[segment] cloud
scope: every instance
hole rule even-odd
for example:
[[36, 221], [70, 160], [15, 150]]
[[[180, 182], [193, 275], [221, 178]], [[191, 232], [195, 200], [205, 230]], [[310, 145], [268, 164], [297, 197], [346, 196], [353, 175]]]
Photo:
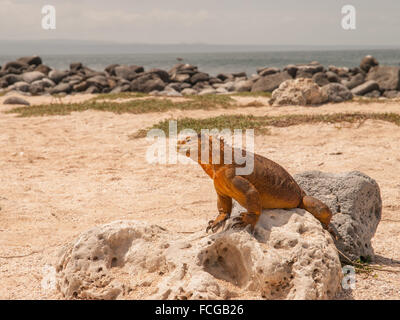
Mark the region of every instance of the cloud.
[[400, 2], [396, 0], [382, 0], [378, 3], [371, 0], [353, 0], [357, 13], [357, 31], [344, 33], [340, 26], [342, 1], [324, 1], [310, 0], [303, 2], [292, 0], [281, 0], [277, 2], [258, 0], [245, 2], [237, 0], [202, 1], [164, 0], [149, 0], [145, 1], [127, 0], [69, 0], [51, 0], [57, 11], [57, 28], [54, 32], [41, 30], [41, 7], [49, 2], [45, 0], [0, 0], [0, 39], [46, 39], [50, 38], [88, 40], [111, 40], [123, 42], [171, 43], [182, 42], [192, 43], [197, 42], [220, 44], [340, 44], [391, 44], [398, 43], [397, 34], [400, 27]]

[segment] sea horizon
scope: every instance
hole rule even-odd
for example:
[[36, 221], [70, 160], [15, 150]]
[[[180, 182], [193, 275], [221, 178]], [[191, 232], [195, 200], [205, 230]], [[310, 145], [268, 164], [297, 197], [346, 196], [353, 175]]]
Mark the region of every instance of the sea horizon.
[[94, 70], [101, 71], [110, 64], [131, 65], [140, 65], [146, 69], [157, 68], [168, 70], [178, 63], [186, 63], [197, 66], [204, 72], [214, 75], [221, 73], [246, 72], [247, 75], [255, 74], [258, 68], [267, 67], [282, 68], [289, 64], [299, 64], [317, 61], [326, 67], [331, 65], [351, 68], [359, 66], [362, 58], [367, 55], [372, 55], [383, 65], [400, 66], [400, 49], [366, 49], [319, 50], [292, 50], [270, 51], [239, 51], [189, 52], [151, 52], [111, 53], [60, 53], [42, 54], [34, 51], [20, 52], [13, 54], [3, 54], [0, 50], [0, 65], [17, 59], [22, 56], [39, 55], [42, 59], [44, 64], [56, 69], [68, 69], [70, 64], [74, 62], [80, 62]]

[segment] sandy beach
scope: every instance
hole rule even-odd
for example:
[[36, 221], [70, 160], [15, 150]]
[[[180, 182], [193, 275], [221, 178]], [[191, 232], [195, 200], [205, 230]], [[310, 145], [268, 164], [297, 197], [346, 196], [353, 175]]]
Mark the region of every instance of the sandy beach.
[[[6, 97], [0, 97], [0, 161], [2, 168], [0, 181], [0, 299], [62, 299], [58, 291], [42, 289], [43, 267], [56, 263], [58, 253], [62, 247], [83, 232], [95, 226], [122, 219], [142, 220], [159, 225], [171, 231], [199, 231], [216, 213], [216, 195], [211, 181], [197, 165], [151, 165], [146, 162], [145, 155], [149, 143], [144, 139], [130, 139], [129, 135], [161, 120], [173, 117], [187, 117], [200, 118], [226, 114], [279, 115], [288, 114], [316, 114], [343, 112], [391, 112], [400, 114], [400, 104], [395, 102], [360, 104], [353, 102], [324, 105], [320, 107], [269, 107], [267, 97], [234, 97], [241, 105], [256, 100], [266, 105], [262, 107], [235, 109], [201, 110], [143, 114], [119, 114], [95, 111], [76, 112], [66, 116], [52, 116], [20, 118], [13, 114], [4, 114], [12, 107], [1, 104]], [[383, 215], [372, 243], [376, 254], [376, 264], [400, 270], [400, 182], [397, 177], [400, 170], [400, 131], [396, 125], [381, 121], [368, 120], [361, 124], [308, 124], [282, 128], [271, 128], [271, 134], [255, 137], [255, 151], [281, 164], [292, 174], [308, 170], [317, 170], [336, 173], [357, 170], [369, 175], [379, 183], [383, 201]], [[357, 274], [356, 290], [344, 291], [338, 299], [399, 299], [400, 274], [380, 271], [373, 275]], [[90, 94], [63, 97], [63, 102], [79, 102], [91, 98]], [[25, 97], [32, 105], [51, 102], [51, 97]], [[128, 298], [141, 298], [144, 294], [140, 290]]]

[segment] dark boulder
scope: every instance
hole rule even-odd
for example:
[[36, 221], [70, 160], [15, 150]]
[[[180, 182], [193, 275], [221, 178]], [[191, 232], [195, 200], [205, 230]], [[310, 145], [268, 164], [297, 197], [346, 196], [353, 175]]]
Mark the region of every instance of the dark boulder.
[[191, 75], [190, 74], [186, 74], [182, 73], [183, 74], [178, 73], [174, 73], [170, 78], [171, 81], [178, 82], [182, 82], [180, 83], [186, 82], [190, 82]]
[[167, 83], [170, 82], [170, 78], [169, 73], [161, 69], [155, 68], [154, 68], [146, 72], [149, 74], [154, 74], [158, 76], [162, 81]]
[[343, 83], [347, 88], [351, 90], [352, 89], [364, 83], [365, 82], [365, 78], [364, 74], [360, 73], [359, 73], [354, 76], [351, 77], [350, 80], [344, 80]]
[[370, 80], [352, 89], [351, 92], [355, 95], [361, 96], [366, 94], [370, 92], [375, 90], [379, 90], [379, 86], [377, 82], [372, 80]]
[[362, 73], [362, 74], [366, 73], [359, 68], [359, 67], [353, 67], [355, 68], [351, 68], [350, 67], [349, 72], [352, 76]]
[[[296, 65], [298, 73], [300, 71], [305, 73], [309, 73], [312, 75], [319, 72], [323, 72], [324, 70], [324, 68], [320, 63], [316, 62], [312, 62], [308, 64], [304, 64]], [[296, 78], [298, 77], [296, 74]]]
[[201, 81], [197, 82], [194, 86], [193, 84], [192, 88], [198, 91], [201, 91], [203, 89], [208, 88], [206, 89], [210, 88], [210, 86], [208, 82], [206, 81]]
[[130, 91], [137, 92], [143, 92], [148, 93], [154, 91], [160, 91], [164, 90], [165, 86], [166, 86], [164, 82], [157, 76], [154, 74], [146, 74], [144, 75], [139, 77], [132, 81], [130, 87]]
[[92, 77], [86, 80], [86, 81], [89, 85], [90, 86], [94, 85], [95, 86], [100, 87], [98, 88], [103, 88], [108, 86], [108, 82], [106, 77], [102, 75], [98, 75], [93, 77]]
[[232, 74], [222, 73], [221, 73], [217, 75], [217, 78], [221, 80], [221, 81], [225, 81], [229, 80], [230, 81], [234, 80], [234, 78]]
[[29, 88], [29, 92], [33, 95], [38, 95], [44, 92], [46, 88], [50, 87], [50, 86], [49, 82], [41, 80], [37, 80], [37, 81], [32, 82]]
[[209, 82], [211, 85], [215, 84], [219, 84], [224, 82], [220, 79], [215, 77], [210, 77]]
[[63, 79], [62, 82], [70, 83], [72, 85], [76, 84], [82, 81], [83, 81], [84, 77], [78, 74], [71, 74]]
[[400, 92], [395, 90], [388, 90], [383, 93], [383, 96], [390, 99], [399, 98], [400, 98]]
[[338, 103], [350, 100], [354, 97], [350, 90], [343, 85], [338, 83], [329, 83], [321, 88], [322, 92], [328, 97], [328, 101]]
[[84, 92], [90, 94], [94, 94], [101, 93], [100, 89], [96, 86], [92, 85], [94, 86], [87, 87], [89, 88]]
[[103, 72], [96, 71], [88, 67], [84, 66], [79, 70], [79, 74], [88, 78], [93, 77], [99, 75], [105, 76], [106, 74], [107, 73]]
[[53, 70], [49, 72], [48, 76], [51, 80], [57, 84], [63, 80], [63, 79], [69, 75], [69, 71], [64, 71], [53, 69]]
[[195, 74], [190, 78], [190, 82], [193, 84], [195, 84], [199, 82], [208, 81], [210, 77], [209, 78], [209, 74], [201, 72]]
[[236, 78], [247, 78], [247, 74], [244, 72], [235, 72], [237, 73], [232, 73], [232, 76]]
[[340, 83], [340, 78], [336, 73], [331, 71], [327, 71], [326, 74], [328, 81], [332, 83]]
[[361, 62], [360, 65], [360, 69], [367, 73], [368, 73], [371, 68], [379, 65], [379, 63], [373, 56], [369, 55], [365, 57], [364, 57]]
[[269, 75], [264, 77], [260, 77], [253, 85], [251, 91], [254, 92], [271, 92], [278, 88], [281, 83], [292, 78], [287, 71]]
[[38, 71], [46, 75], [48, 75], [51, 70], [51, 68], [45, 65], [42, 64], [35, 67], [34, 71]]
[[123, 79], [130, 81], [136, 78], [137, 78], [138, 74], [137, 70], [138, 70], [137, 66], [118, 66], [114, 68], [114, 75]]
[[312, 79], [313, 75], [311, 72], [307, 72], [306, 70], [299, 69], [296, 74], [296, 79], [303, 78], [308, 79]]
[[22, 74], [26, 69], [27, 68], [22, 69], [18, 69], [13, 67], [11, 67], [7, 69], [6, 72], [6, 73], [11, 74]]
[[32, 95], [38, 95], [42, 94], [45, 90], [44, 86], [41, 84], [34, 84], [30, 86], [29, 91]]
[[364, 95], [364, 97], [371, 98], [377, 98], [381, 97], [381, 92], [378, 90], [374, 90]]
[[234, 91], [239, 92], [247, 92], [251, 91], [253, 84], [254, 83], [250, 80], [239, 80], [241, 81], [236, 81], [234, 85]]
[[3, 80], [7, 82], [7, 86], [11, 85], [20, 81], [22, 81], [22, 77], [21, 75], [13, 74], [8, 74], [2, 78]]
[[371, 68], [367, 76], [366, 80], [372, 80], [377, 82], [381, 90], [400, 90], [400, 67], [388, 66], [377, 66]]
[[2, 78], [0, 78], [0, 88], [4, 89], [2, 88], [7, 88], [8, 86], [8, 85], [7, 81]]
[[80, 92], [82, 92], [88, 89], [89, 85], [86, 81], [83, 81], [74, 85], [73, 86], [73, 91]]
[[31, 83], [35, 81], [43, 79], [45, 76], [44, 74], [38, 71], [33, 71], [31, 72], [26, 72], [22, 74], [22, 80], [28, 83]]
[[2, 67], [2, 71], [5, 71], [9, 73], [14, 73], [18, 74], [22, 73], [23, 69], [25, 69], [29, 66], [27, 64], [17, 61], [12, 61], [7, 63]]
[[3, 103], [3, 104], [10, 105], [25, 105], [29, 106], [31, 104], [28, 101], [20, 97], [10, 96], [12, 97], [7, 98]]
[[198, 72], [198, 68], [195, 66], [188, 64], [177, 64], [171, 68], [168, 73], [169, 73], [171, 77], [172, 75], [177, 73], [184, 74], [188, 74], [193, 75]]
[[69, 93], [71, 92], [71, 85], [68, 83], [60, 83], [48, 91], [52, 94]]
[[117, 94], [123, 92], [122, 90], [122, 86], [117, 86], [111, 90], [110, 93], [115, 94]]
[[83, 67], [82, 63], [78, 62], [74, 62], [76, 63], [72, 63], [71, 62], [70, 67], [71, 72], [75, 72], [74, 73], [82, 69]]
[[330, 82], [327, 77], [325, 73], [321, 72], [317, 72], [319, 73], [315, 73], [312, 77], [312, 80], [316, 83], [321, 87], [326, 85], [330, 83]]
[[193, 87], [188, 83], [186, 82], [182, 83], [180, 83], [181, 90]]
[[112, 78], [108, 77], [107, 80], [107, 86], [105, 87], [110, 88], [110, 90], [114, 89], [118, 84], [118, 78]]
[[337, 75], [341, 78], [349, 78], [351, 76], [350, 73], [349, 69], [344, 67], [340, 68], [338, 68], [338, 70]]
[[187, 64], [176, 64], [168, 73], [170, 77], [170, 81], [175, 82], [179, 82], [183, 83], [191, 81], [191, 77], [197, 73], [198, 73], [197, 68], [198, 67]]
[[178, 92], [180, 92], [182, 90], [181, 83], [175, 82], [171, 83], [169, 83], [167, 87], [165, 89], [166, 91], [169, 87], [170, 88]]
[[117, 64], [112, 64], [110, 65], [105, 68], [105, 72], [106, 72], [111, 75], [113, 76], [117, 75], [115, 73], [115, 68], [121, 65]]
[[17, 60], [17, 61], [22, 63], [26, 65], [33, 65], [37, 66], [41, 64], [42, 64], [42, 59], [38, 56], [32, 56], [28, 57], [22, 57]]
[[143, 66], [133, 65], [129, 66], [137, 73], [144, 73], [145, 71]]
[[287, 66], [282, 70], [285, 71], [293, 78], [295, 78], [298, 70], [298, 67], [295, 65], [292, 64]]
[[267, 67], [267, 68], [258, 69], [257, 72], [260, 76], [265, 76], [277, 73], [281, 72], [280, 71], [280, 69], [278, 68]]
[[23, 92], [29, 92], [29, 85], [28, 83], [23, 81], [19, 81], [14, 84], [14, 88], [18, 91]]

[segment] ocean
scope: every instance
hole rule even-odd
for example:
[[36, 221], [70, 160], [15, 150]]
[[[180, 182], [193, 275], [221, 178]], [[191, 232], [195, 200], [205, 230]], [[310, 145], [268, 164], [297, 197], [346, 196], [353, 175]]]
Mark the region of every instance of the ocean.
[[[400, 65], [400, 49], [376, 49], [370, 50], [359, 50], [289, 51], [243, 52], [177, 53], [164, 53], [100, 54], [63, 54], [41, 55], [44, 64], [57, 69], [68, 69], [71, 62], [81, 62], [85, 65], [96, 70], [101, 71], [107, 66], [114, 63], [123, 64], [132, 64], [144, 66], [145, 69], [156, 68], [168, 70], [174, 65], [178, 63], [177, 58], [182, 58], [184, 63], [197, 65], [201, 71], [214, 75], [220, 73], [245, 72], [249, 75], [256, 73], [257, 68], [264, 67], [276, 67], [281, 68], [289, 64], [306, 63], [313, 61], [317, 61], [327, 67], [331, 65], [347, 67], [354, 67], [359, 65], [362, 58], [366, 55], [371, 54], [377, 58], [380, 64], [398, 66]], [[0, 65], [10, 61], [15, 60], [19, 56], [11, 55], [0, 55]]]

